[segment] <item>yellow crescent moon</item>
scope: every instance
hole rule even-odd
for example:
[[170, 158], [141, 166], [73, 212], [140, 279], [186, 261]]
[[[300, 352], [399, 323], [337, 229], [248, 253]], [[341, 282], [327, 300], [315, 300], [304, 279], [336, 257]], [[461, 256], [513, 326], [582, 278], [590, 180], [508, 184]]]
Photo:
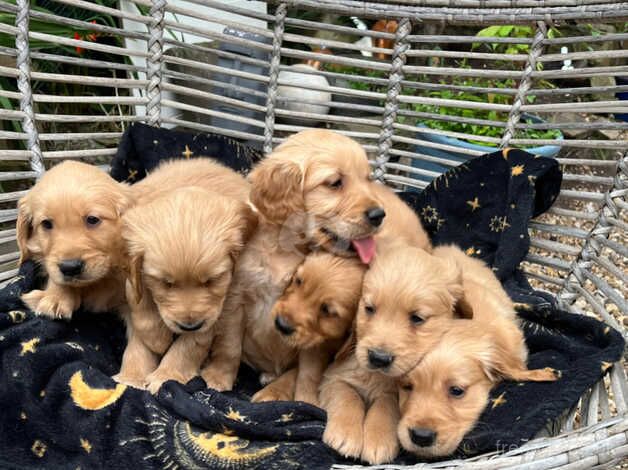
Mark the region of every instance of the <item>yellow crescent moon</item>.
[[233, 436], [229, 436], [219, 433], [212, 434], [208, 433], [195, 434], [190, 427], [190, 424], [186, 422], [185, 426], [185, 430], [190, 440], [204, 452], [215, 456], [229, 462], [243, 462], [260, 459], [274, 453], [278, 446], [276, 445], [255, 450], [251, 449], [248, 453], [246, 450], [249, 444], [249, 441]]
[[117, 401], [126, 389], [126, 385], [121, 384], [117, 384], [114, 389], [102, 389], [90, 387], [83, 379], [82, 371], [76, 371], [70, 379], [69, 384], [71, 392], [71, 396], [75, 404], [79, 407], [86, 410], [98, 410], [108, 406]]

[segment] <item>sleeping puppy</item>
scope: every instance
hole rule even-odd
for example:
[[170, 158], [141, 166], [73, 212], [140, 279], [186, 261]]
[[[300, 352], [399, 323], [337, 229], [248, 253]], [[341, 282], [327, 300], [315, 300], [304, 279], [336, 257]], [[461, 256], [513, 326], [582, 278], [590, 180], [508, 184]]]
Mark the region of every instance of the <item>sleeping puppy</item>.
[[471, 320], [457, 321], [443, 336], [437, 346], [424, 357], [413, 370], [401, 379], [399, 396], [402, 416], [398, 429], [398, 436], [403, 448], [424, 457], [435, 457], [448, 455], [455, 450], [466, 433], [471, 430], [486, 406], [490, 389], [502, 380], [529, 381], [552, 381], [558, 379], [559, 373], [551, 368], [528, 370], [526, 366], [527, 352], [523, 334], [519, 327], [513, 304], [492, 271], [481, 261], [468, 256], [455, 246], [445, 246], [434, 249], [434, 256], [443, 259], [454, 260], [462, 270], [463, 284], [463, 299], [459, 304], [466, 312], [465, 316]]
[[53, 318], [70, 319], [74, 311], [81, 306], [90, 311], [101, 312], [117, 308], [124, 304], [124, 277], [123, 270], [125, 259], [122, 239], [120, 235], [121, 217], [131, 202], [129, 187], [116, 181], [95, 166], [73, 161], [66, 161], [50, 169], [18, 204], [17, 239], [20, 252], [20, 264], [31, 258], [40, 263], [48, 276], [47, 284], [44, 290], [34, 290], [23, 295], [22, 300], [35, 313]]
[[254, 395], [252, 401], [295, 400], [318, 405], [318, 391], [323, 372], [346, 338], [352, 324], [360, 295], [363, 275], [366, 267], [357, 259], [340, 257], [324, 252], [316, 252], [309, 255], [296, 271], [290, 284], [274, 306], [271, 313], [274, 327], [268, 331], [268, 340], [277, 342], [283, 353], [289, 353], [294, 359], [297, 367], [288, 371]]
[[[307, 130], [291, 136], [251, 172], [251, 200], [260, 213], [260, 226], [242, 256], [233, 286], [234, 299], [233, 308], [242, 309], [246, 324], [243, 348], [243, 360], [266, 376], [278, 377], [294, 365], [294, 350], [283, 342], [278, 342], [275, 321], [271, 313], [273, 305], [286, 288], [298, 266], [313, 247], [344, 257], [358, 257], [366, 265], [374, 259], [377, 240], [398, 236], [411, 243], [429, 246], [428, 240], [415, 213], [390, 190], [370, 180], [370, 168], [366, 154], [360, 145], [350, 138], [325, 130]], [[259, 286], [254, 293], [247, 287], [251, 285]]]
[[[164, 381], [172, 379], [184, 383], [196, 376], [211, 347], [211, 360], [217, 368], [235, 376], [239, 365], [240, 343], [237, 336], [242, 318], [220, 316], [238, 255], [244, 245], [250, 222], [250, 209], [240, 201], [198, 188], [191, 187], [178, 189], [149, 203], [130, 210], [124, 217], [123, 237], [127, 241], [130, 260], [130, 272], [128, 290], [131, 312], [129, 341], [125, 352], [121, 371], [116, 380], [156, 393]], [[173, 343], [173, 334], [178, 336]]]
[[456, 320], [434, 349], [430, 351], [418, 365], [400, 380], [399, 399], [401, 417], [397, 430], [399, 440], [403, 448], [422, 457], [432, 458], [446, 456], [454, 452], [467, 432], [471, 430], [487, 405], [490, 389], [503, 380], [530, 381], [552, 381], [558, 379], [557, 371], [550, 368], [527, 370], [525, 362], [526, 350], [522, 334], [518, 342], [511, 344], [509, 336], [497, 325], [474, 320]]
[[345, 456], [356, 458], [375, 464], [391, 461], [398, 454], [397, 428], [399, 415], [396, 382], [392, 376], [398, 376], [411, 369], [434, 347], [453, 322], [456, 304], [462, 293], [462, 276], [457, 263], [435, 257], [423, 250], [400, 243], [391, 243], [379, 247], [374, 261], [364, 277], [362, 297], [356, 318], [355, 336], [346, 343], [334, 362], [325, 373], [320, 389], [320, 401], [329, 416], [323, 438], [324, 442]]
[[[171, 379], [184, 383], [197, 374], [211, 347], [211, 354], [204, 370], [233, 383], [241, 356], [241, 316], [221, 314], [237, 259], [257, 220], [247, 203], [248, 183], [240, 175], [207, 159], [165, 163], [133, 188], [138, 204], [125, 215], [122, 234], [127, 244], [129, 259], [129, 275], [126, 292], [132, 312], [127, 322], [128, 343], [117, 380], [139, 388], [147, 388], [154, 394], [164, 381]], [[219, 189], [221, 194], [214, 193], [197, 186], [205, 186]]]

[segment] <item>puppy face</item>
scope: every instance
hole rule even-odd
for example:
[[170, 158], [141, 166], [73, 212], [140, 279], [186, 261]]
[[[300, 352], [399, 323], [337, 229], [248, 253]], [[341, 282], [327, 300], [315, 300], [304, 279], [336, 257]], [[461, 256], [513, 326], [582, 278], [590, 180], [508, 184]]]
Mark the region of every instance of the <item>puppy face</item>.
[[492, 353], [490, 342], [476, 329], [467, 324], [473, 320], [454, 320], [453, 323], [462, 323], [451, 328], [433, 350], [429, 352], [416, 368], [400, 380], [399, 397], [402, 418], [398, 426], [398, 437], [402, 446], [409, 451], [425, 457], [432, 457], [449, 455], [456, 449], [466, 433], [474, 426], [485, 407], [493, 384], [490, 371], [490, 357]]
[[334, 132], [323, 130], [307, 130], [294, 135], [281, 145], [252, 171], [250, 177], [252, 184], [251, 200], [263, 216], [274, 223], [287, 225], [304, 234], [307, 239], [302, 242], [313, 242], [331, 252], [342, 255], [355, 255], [356, 250], [363, 260], [370, 260], [374, 252], [374, 245], [370, 237], [378, 230], [385, 216], [385, 212], [376, 196], [370, 176], [370, 169], [365, 152], [357, 142]]
[[456, 302], [462, 295], [461, 272], [455, 262], [437, 258], [420, 249], [406, 246], [395, 246], [379, 251], [372, 266], [365, 275], [362, 296], [357, 315], [357, 332], [356, 355], [360, 366], [392, 376], [398, 376], [412, 369], [439, 340], [451, 323]]
[[487, 404], [491, 388], [502, 380], [533, 381], [555, 381], [561, 374], [550, 368], [528, 370], [525, 361], [527, 350], [521, 332], [515, 340], [498, 322], [490, 324], [473, 320], [452, 320], [451, 326], [434, 349], [430, 351], [416, 367], [399, 380], [399, 393], [401, 417], [397, 432], [402, 446], [407, 450], [424, 457], [448, 456], [457, 448], [463, 438], [476, 424]]
[[340, 339], [345, 336], [352, 324], [359, 300], [365, 266], [355, 259], [338, 257], [324, 252], [318, 252], [308, 256], [293, 276], [292, 282], [273, 307], [272, 315], [277, 329], [288, 343], [300, 349], [310, 348], [330, 339]]
[[165, 324], [175, 333], [190, 331], [204, 331], [210, 329], [219, 316], [230, 283], [235, 262], [255, 224], [255, 219], [249, 208], [241, 202], [197, 188], [186, 188], [177, 190], [148, 204], [132, 209], [124, 218], [123, 237], [127, 242], [131, 260], [129, 280], [134, 290], [136, 303], [146, 296], [150, 296]]
[[130, 203], [129, 188], [117, 182], [101, 170], [91, 165], [68, 161], [51, 168], [25, 197], [20, 200], [18, 207], [17, 238], [21, 256], [20, 262], [33, 258], [42, 262], [51, 280], [57, 284], [78, 286], [91, 284], [106, 276], [123, 262], [123, 243], [120, 236], [121, 216]]

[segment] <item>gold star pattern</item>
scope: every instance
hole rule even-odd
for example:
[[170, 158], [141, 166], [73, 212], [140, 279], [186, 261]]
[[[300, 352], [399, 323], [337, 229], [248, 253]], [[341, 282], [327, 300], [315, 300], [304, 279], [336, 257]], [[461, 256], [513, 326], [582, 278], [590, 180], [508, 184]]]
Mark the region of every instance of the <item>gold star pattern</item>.
[[187, 144], [185, 147], [185, 151], [182, 152], [182, 154], [186, 159], [190, 159], [190, 158], [194, 153], [189, 148]]
[[37, 457], [41, 458], [45, 455], [47, 448], [46, 444], [43, 442], [39, 440], [35, 440], [31, 448], [31, 450]]
[[26, 316], [26, 313], [22, 311], [16, 310], [12, 311], [8, 313], [13, 323], [21, 323], [25, 320]]
[[472, 211], [474, 211], [482, 206], [480, 204], [477, 196], [473, 200], [469, 200], [465, 202], [471, 207]]
[[237, 411], [233, 410], [234, 409], [230, 407], [228, 413], [225, 414], [225, 417], [232, 420], [240, 422], [244, 422], [244, 421], [246, 417], [242, 415]]
[[426, 222], [434, 222], [438, 221], [439, 215], [437, 209], [436, 209], [430, 205], [428, 205], [422, 209], [421, 215]]
[[135, 181], [136, 177], [137, 177], [138, 171], [133, 169], [129, 169], [129, 173], [126, 179], [127, 182], [130, 182]]
[[91, 453], [92, 447], [91, 443], [86, 439], [82, 438], [80, 438], [80, 443], [82, 448], [84, 449], [87, 454]]
[[494, 216], [491, 220], [489, 224], [490, 230], [493, 232], [503, 232], [506, 228], [510, 227], [510, 225], [507, 221], [507, 220], [506, 216], [502, 217], [496, 216]]
[[507, 400], [503, 397], [505, 396], [505, 392], [504, 392], [496, 398], [492, 399], [491, 398], [492, 405], [491, 409], [495, 409], [496, 407], [501, 405], [507, 402]]
[[465, 250], [465, 254], [469, 256], [473, 256], [476, 252], [475, 248], [472, 246]]
[[602, 361], [601, 365], [601, 369], [602, 373], [606, 373], [613, 365], [612, 363], [604, 361]]
[[283, 422], [288, 422], [292, 421], [293, 417], [293, 413], [291, 411], [290, 413], [284, 414], [281, 416], [280, 421]]
[[525, 167], [524, 165], [515, 165], [517, 166], [513, 166], [511, 170], [511, 175], [514, 176], [518, 176], [522, 174], [523, 174]]
[[20, 356], [23, 356], [28, 353], [35, 353], [37, 344], [40, 342], [40, 338], [33, 338], [33, 339], [21, 343], [21, 349]]
[[222, 428], [222, 434], [226, 435], [227, 436], [234, 436], [235, 434], [235, 432], [231, 429], [228, 428], [223, 425]]

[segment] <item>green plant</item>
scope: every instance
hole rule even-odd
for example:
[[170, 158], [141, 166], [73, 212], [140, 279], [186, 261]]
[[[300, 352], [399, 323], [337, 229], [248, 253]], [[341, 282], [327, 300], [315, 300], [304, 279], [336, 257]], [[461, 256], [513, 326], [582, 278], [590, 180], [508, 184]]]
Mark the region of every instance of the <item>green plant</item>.
[[[532, 38], [534, 34], [534, 30], [531, 26], [511, 25], [493, 25], [480, 30], [475, 37], [522, 38]], [[527, 54], [530, 49], [530, 44], [524, 43], [478, 43], [472, 44], [472, 50], [476, 50], [484, 45], [489, 48], [492, 52], [510, 54]], [[555, 28], [548, 29], [548, 38], [552, 39], [559, 33]]]
[[[437, 114], [444, 116], [452, 116], [466, 118], [470, 120], [498, 121], [505, 122], [508, 117], [508, 113], [494, 110], [474, 109], [468, 109], [457, 107], [450, 107], [428, 104], [417, 104], [412, 107], [415, 112]], [[480, 124], [476, 122], [454, 122], [443, 119], [418, 119], [417, 121], [433, 129], [496, 138], [500, 138], [503, 133], [503, 128], [498, 126]], [[514, 98], [510, 95], [499, 93], [482, 93], [472, 92], [462, 89], [456, 90], [443, 89], [431, 91], [427, 94], [428, 97], [471, 102], [511, 105]], [[456, 77], [448, 84], [463, 87], [504, 88], [511, 88], [515, 86], [514, 80], [491, 80], [474, 77]], [[560, 137], [560, 132], [556, 130], [546, 130], [528, 129], [522, 132], [521, 137], [529, 139], [555, 139]], [[489, 146], [498, 146], [496, 144], [469, 139], [468, 142]], [[535, 96], [528, 96], [528, 102], [534, 102]], [[532, 123], [531, 119], [523, 119], [524, 122]]]

